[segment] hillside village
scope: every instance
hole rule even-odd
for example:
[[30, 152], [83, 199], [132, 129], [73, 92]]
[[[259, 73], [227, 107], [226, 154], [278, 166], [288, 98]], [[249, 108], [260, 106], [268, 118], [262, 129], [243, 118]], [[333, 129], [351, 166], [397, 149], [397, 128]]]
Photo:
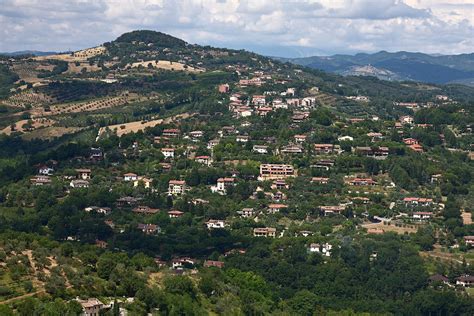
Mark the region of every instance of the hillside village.
[[194, 45], [155, 31], [133, 31], [96, 48], [73, 53], [38, 57], [26, 56], [1, 58], [1, 71], [15, 80], [1, 82], [9, 87], [0, 103], [1, 111], [0, 198], [1, 256], [0, 307], [25, 316], [32, 308], [50, 308], [47, 298], [55, 298], [55, 309], [92, 315], [100, 311], [111, 315], [174, 314], [309, 314], [353, 313], [404, 314], [472, 314], [474, 272], [473, 115], [474, 89], [464, 86], [385, 82], [371, 77], [343, 77], [280, 62], [253, 53]]

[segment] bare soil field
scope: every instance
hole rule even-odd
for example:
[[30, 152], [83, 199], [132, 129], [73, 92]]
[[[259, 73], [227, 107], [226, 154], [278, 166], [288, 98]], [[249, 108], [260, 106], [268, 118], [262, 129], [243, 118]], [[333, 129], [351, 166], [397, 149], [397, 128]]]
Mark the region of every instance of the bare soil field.
[[53, 59], [66, 61], [68, 62], [85, 61], [89, 58], [102, 54], [106, 53], [106, 48], [102, 46], [97, 46], [99, 47], [95, 47], [79, 51], [77, 51], [73, 53], [57, 54], [53, 55], [41, 56], [34, 57], [34, 60], [42, 61], [44, 60]]
[[160, 119], [149, 121], [136, 121], [127, 123], [111, 125], [104, 127], [100, 128], [98, 133], [98, 137], [99, 137], [108, 130], [114, 132], [117, 136], [121, 136], [125, 134], [131, 133], [135, 133], [139, 131], [143, 131], [146, 127], [153, 127], [159, 124], [167, 124], [172, 122], [176, 120], [185, 119], [192, 115], [188, 113], [179, 114], [165, 119]]
[[109, 97], [82, 102], [77, 102], [62, 104], [58, 104], [50, 107], [50, 111], [46, 111], [42, 108], [36, 108], [31, 111], [32, 117], [41, 117], [73, 113], [94, 111], [124, 105], [130, 103], [128, 102], [139, 100], [138, 96], [118, 96], [116, 97]]
[[37, 139], [50, 139], [63, 136], [63, 135], [75, 133], [83, 129], [84, 128], [76, 127], [68, 127], [52, 126], [51, 126], [43, 128], [37, 129], [31, 132], [22, 135], [22, 138], [26, 140]]
[[27, 129], [23, 128], [23, 125], [27, 124], [29, 120], [21, 120], [16, 122], [14, 130], [12, 132], [11, 126], [9, 126], [0, 131], [0, 134], [4, 134], [9, 135], [13, 133], [14, 132], [27, 132], [35, 130], [39, 128], [51, 126], [55, 123], [55, 121], [47, 118], [39, 118], [35, 119], [31, 119], [31, 126]]
[[130, 67], [135, 68], [142, 66], [147, 69], [151, 63], [153, 68], [168, 70], [182, 71], [193, 72], [197, 73], [198, 72], [204, 72], [204, 69], [200, 68], [195, 68], [181, 63], [168, 61], [164, 60], [161, 60], [157, 61], [152, 61], [136, 62], [129, 65]]
[[417, 229], [415, 225], [408, 225], [410, 226], [404, 225], [407, 227], [400, 227], [396, 226], [393, 224], [388, 224], [384, 225], [383, 222], [379, 222], [381, 223], [365, 223], [361, 226], [367, 229], [377, 229], [382, 230], [385, 232], [394, 232], [398, 234], [405, 234], [405, 232], [410, 233], [416, 233]]

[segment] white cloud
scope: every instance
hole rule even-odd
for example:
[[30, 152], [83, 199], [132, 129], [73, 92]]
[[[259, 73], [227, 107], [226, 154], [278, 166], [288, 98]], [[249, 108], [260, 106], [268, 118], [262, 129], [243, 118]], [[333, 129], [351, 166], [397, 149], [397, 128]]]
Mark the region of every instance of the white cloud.
[[29, 49], [54, 50], [80, 49], [112, 40], [124, 32], [136, 29], [154, 29], [174, 35], [192, 43], [206, 44], [236, 48], [244, 48], [271, 55], [299, 55], [345, 53], [384, 50], [395, 51], [402, 50], [435, 53], [460, 53], [472, 51], [474, 28], [474, 6], [471, 0], [318, 0], [296, 1], [255, 0], [29, 0], [0, 0], [0, 51], [8, 51]]

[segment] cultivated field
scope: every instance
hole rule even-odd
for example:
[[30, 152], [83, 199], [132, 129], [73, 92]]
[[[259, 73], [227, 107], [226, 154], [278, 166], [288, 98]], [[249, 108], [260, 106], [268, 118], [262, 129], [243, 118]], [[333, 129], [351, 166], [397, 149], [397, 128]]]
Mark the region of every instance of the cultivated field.
[[404, 225], [404, 227], [395, 226], [395, 225], [391, 223], [387, 223], [385, 226], [382, 221], [381, 223], [366, 223], [362, 224], [362, 227], [368, 229], [377, 229], [382, 230], [385, 232], [394, 232], [398, 234], [412, 233], [416, 233], [417, 229], [418, 228], [414, 225]]
[[192, 115], [188, 113], [179, 114], [165, 119], [160, 119], [149, 121], [136, 121], [127, 123], [111, 125], [104, 127], [100, 128], [98, 134], [98, 138], [107, 131], [111, 131], [117, 135], [117, 136], [121, 136], [128, 133], [135, 133], [139, 131], [143, 131], [146, 127], [153, 127], [159, 124], [167, 124], [172, 122], [176, 120], [185, 119]]
[[133, 68], [137, 68], [141, 66], [145, 68], [148, 68], [150, 64], [154, 68], [162, 69], [167, 70], [184, 71], [197, 73], [202, 72], [204, 72], [204, 69], [200, 68], [195, 68], [181, 63], [162, 60], [154, 61], [155, 60], [151, 61], [137, 62], [128, 65]]
[[[4, 134], [9, 135], [13, 133], [14, 132], [26, 132], [35, 130], [39, 128], [51, 126], [55, 123], [55, 121], [48, 118], [36, 118], [38, 119], [27, 120], [23, 120], [17, 121], [14, 125], [14, 129], [12, 130], [11, 126], [9, 126], [0, 131], [0, 134]], [[32, 123], [25, 126], [28, 122]]]

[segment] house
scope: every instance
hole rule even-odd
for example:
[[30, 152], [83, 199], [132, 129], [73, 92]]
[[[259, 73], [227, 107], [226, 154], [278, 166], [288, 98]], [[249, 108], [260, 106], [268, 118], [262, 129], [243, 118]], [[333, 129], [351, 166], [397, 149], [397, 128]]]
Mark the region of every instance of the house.
[[123, 180], [127, 182], [134, 181], [138, 180], [138, 175], [134, 173], [125, 173], [123, 176]]
[[154, 180], [149, 178], [143, 177], [139, 177], [135, 180], [134, 181], [134, 187], [138, 187], [142, 183], [145, 189], [149, 189], [150, 188], [153, 181]]
[[197, 140], [203, 137], [204, 133], [205, 132], [201, 131], [197, 130], [198, 131], [191, 131], [189, 134], [189, 136], [195, 140]]
[[222, 137], [230, 136], [236, 134], [237, 132], [236, 128], [233, 126], [225, 126], [219, 131], [218, 132], [219, 136]]
[[464, 275], [459, 277], [456, 279], [456, 285], [462, 286], [465, 287], [471, 287], [474, 283], [474, 276], [468, 275]]
[[474, 246], [474, 236], [464, 236], [464, 240], [466, 245], [470, 246]]
[[172, 268], [175, 269], [182, 269], [186, 266], [192, 266], [196, 263], [195, 260], [187, 257], [182, 257], [184, 258], [176, 258], [172, 259]]
[[431, 177], [431, 181], [429, 182], [434, 183], [438, 183], [440, 182], [442, 178], [442, 174], [433, 174]]
[[214, 267], [222, 269], [224, 266], [224, 262], [221, 261], [205, 260], [203, 266], [208, 268], [210, 267]]
[[415, 212], [412, 214], [412, 218], [415, 220], [423, 221], [424, 220], [428, 220], [432, 218], [433, 217], [433, 213], [431, 212]]
[[239, 106], [235, 108], [234, 107], [233, 112], [234, 112], [236, 117], [239, 118], [248, 117], [252, 115], [253, 114], [253, 110], [250, 107], [246, 106]]
[[169, 181], [168, 194], [171, 195], [180, 195], [184, 193], [186, 188], [186, 184], [184, 180], [171, 180]]
[[215, 139], [210, 141], [209, 141], [207, 145], [207, 148], [212, 150], [215, 146], [219, 144], [220, 140], [219, 139]]
[[349, 136], [340, 136], [339, 138], [338, 136], [338, 141], [353, 141], [354, 139], [353, 137]]
[[428, 279], [430, 283], [442, 283], [447, 285], [451, 285], [448, 278], [445, 276], [440, 274], [437, 274], [430, 276]]
[[382, 134], [378, 132], [369, 132], [371, 133], [367, 133], [367, 135], [371, 140], [371, 142], [375, 142], [383, 140], [383, 138], [384, 138]]
[[333, 246], [331, 244], [327, 243], [322, 244], [316, 243], [311, 243], [308, 248], [308, 251], [314, 253], [320, 253], [321, 255], [330, 257]]
[[260, 116], [265, 116], [269, 113], [273, 111], [273, 108], [271, 107], [260, 107], [256, 109], [257, 114]]
[[87, 316], [98, 316], [100, 315], [100, 311], [104, 308], [104, 304], [102, 302], [95, 298], [90, 298], [86, 300], [77, 300], [81, 306], [83, 311], [82, 315]]
[[228, 93], [230, 91], [230, 87], [229, 84], [220, 84], [218, 87], [219, 94], [220, 93]]
[[296, 124], [300, 123], [307, 119], [309, 116], [309, 114], [305, 113], [295, 113], [292, 117], [292, 122]]
[[324, 213], [324, 217], [325, 216], [331, 215], [337, 213], [339, 214], [345, 210], [347, 208], [343, 205], [338, 205], [334, 206], [320, 206], [320, 210]]
[[89, 213], [90, 212], [94, 212], [100, 214], [107, 215], [111, 213], [111, 208], [109, 207], [102, 207], [94, 206], [90, 206], [85, 208], [84, 207], [84, 211]]
[[237, 211], [237, 212], [241, 217], [246, 218], [253, 217], [256, 213], [253, 208], [244, 208], [240, 211]]
[[406, 207], [407, 206], [431, 206], [433, 203], [433, 199], [429, 198], [410, 197], [406, 197], [402, 200]]
[[377, 182], [374, 180], [370, 178], [355, 178], [347, 182], [350, 184], [348, 185], [357, 186], [373, 186], [377, 185]]
[[268, 152], [268, 146], [262, 145], [254, 145], [252, 149], [253, 152], [261, 154], [267, 154]]
[[324, 184], [328, 184], [329, 180], [329, 178], [325, 177], [313, 177], [311, 180], [312, 183]]
[[319, 155], [320, 154], [330, 154], [336, 152], [341, 148], [337, 145], [329, 144], [314, 144], [314, 150], [315, 154]]
[[204, 165], [209, 166], [211, 165], [212, 160], [210, 156], [196, 156], [195, 159], [195, 161]]
[[108, 244], [106, 241], [104, 241], [96, 239], [95, 242], [95, 244], [98, 248], [105, 249], [107, 248]]
[[260, 106], [265, 106], [266, 104], [266, 97], [263, 95], [253, 95], [252, 98], [251, 102], [253, 105]]
[[118, 199], [117, 199], [116, 203], [118, 207], [132, 207], [138, 204], [138, 203], [141, 199], [129, 196], [125, 196]]
[[168, 214], [170, 218], [178, 218], [184, 215], [184, 212], [182, 212], [178, 210], [172, 210], [167, 212], [169, 213]]
[[335, 163], [334, 160], [324, 159], [325, 160], [320, 160], [316, 162], [316, 164], [310, 166], [313, 167], [326, 170], [330, 170], [330, 168], [334, 166]]
[[234, 186], [235, 186], [235, 178], [226, 177], [224, 178], [219, 178], [217, 181], [217, 185], [211, 187], [211, 190], [213, 193], [226, 194], [228, 188]]
[[92, 147], [90, 150], [89, 159], [93, 161], [99, 161], [103, 159], [104, 157], [104, 156], [103, 152], [101, 148], [97, 148]]
[[294, 135], [295, 142], [300, 143], [302, 143], [306, 141], [307, 137], [307, 135]]
[[253, 232], [253, 236], [256, 237], [268, 237], [275, 238], [276, 236], [276, 229], [271, 227], [265, 227], [261, 228], [254, 228]]
[[247, 143], [249, 140], [249, 136], [245, 135], [240, 135], [236, 136], [236, 141], [242, 143]]
[[78, 179], [87, 180], [91, 179], [91, 169], [76, 169], [77, 177]]
[[170, 138], [176, 138], [180, 136], [180, 130], [178, 129], [164, 129], [162, 135], [162, 136]]
[[259, 179], [260, 181], [273, 180], [284, 179], [290, 177], [294, 177], [296, 176], [296, 172], [293, 166], [284, 164], [261, 164], [260, 167], [260, 172]]
[[70, 182], [70, 187], [75, 188], [88, 188], [89, 186], [89, 181], [80, 179], [75, 179]]
[[411, 144], [413, 145], [409, 145], [408, 148], [416, 152], [419, 152], [420, 153], [424, 151], [422, 146], [419, 144]]
[[403, 141], [406, 145], [410, 145], [419, 144], [418, 140], [413, 138], [404, 138]]
[[283, 154], [299, 154], [303, 153], [303, 147], [299, 145], [289, 145], [291, 146], [286, 146], [281, 149], [280, 152]]
[[267, 211], [269, 214], [273, 214], [278, 213], [282, 210], [288, 208], [288, 206], [284, 204], [270, 204]]
[[53, 175], [54, 169], [47, 166], [46, 166], [42, 165], [44, 166], [39, 167], [38, 172], [40, 175], [44, 175], [49, 176]]
[[206, 225], [208, 229], [222, 229], [226, 227], [224, 226], [227, 226], [225, 221], [223, 220], [216, 220], [210, 219], [204, 224]]
[[134, 208], [133, 208], [132, 212], [138, 214], [151, 215], [155, 214], [159, 212], [159, 209], [152, 208], [148, 206], [145, 206], [141, 205]]
[[279, 190], [284, 189], [289, 189], [289, 185], [284, 181], [286, 180], [276, 180], [272, 182], [271, 189], [275, 190], [275, 189]]
[[358, 154], [364, 156], [380, 160], [383, 160], [387, 158], [389, 154], [389, 150], [388, 147], [384, 147], [381, 146], [377, 147], [356, 147], [354, 151]]
[[161, 231], [160, 227], [154, 224], [145, 224], [139, 223], [136, 227], [144, 233], [148, 235], [160, 233]]
[[33, 186], [40, 186], [47, 185], [51, 184], [52, 180], [51, 179], [48, 175], [36, 175], [38, 176], [33, 176], [30, 180]]
[[408, 116], [402, 116], [399, 118], [399, 122], [403, 125], [408, 125], [406, 124], [410, 125], [414, 123], [414, 118], [412, 116], [406, 115]]
[[175, 153], [175, 149], [173, 148], [162, 148], [161, 151], [165, 158], [174, 158]]
[[162, 162], [160, 163], [159, 164], [159, 165], [161, 168], [163, 172], [168, 172], [172, 169], [172, 165], [170, 163]]

